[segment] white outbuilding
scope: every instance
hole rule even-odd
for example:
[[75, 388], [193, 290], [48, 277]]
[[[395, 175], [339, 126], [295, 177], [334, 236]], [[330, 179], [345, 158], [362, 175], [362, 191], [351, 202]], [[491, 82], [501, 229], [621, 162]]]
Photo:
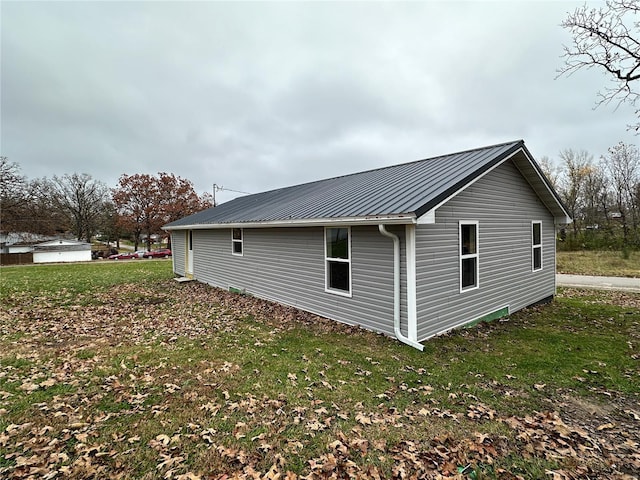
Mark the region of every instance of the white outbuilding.
[[77, 262], [80, 261], [91, 261], [91, 244], [77, 241], [58, 239], [34, 245], [33, 250], [33, 263]]

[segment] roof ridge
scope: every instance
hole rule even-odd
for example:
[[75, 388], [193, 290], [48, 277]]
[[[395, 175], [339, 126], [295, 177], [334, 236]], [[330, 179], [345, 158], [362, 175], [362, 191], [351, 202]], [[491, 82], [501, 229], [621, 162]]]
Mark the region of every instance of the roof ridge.
[[294, 220], [304, 221], [333, 218], [375, 218], [379, 216], [398, 215], [403, 218], [418, 217], [436, 205], [461, 191], [465, 186], [522, 150], [528, 160], [535, 162], [526, 149], [522, 139], [447, 154], [313, 181], [239, 197], [215, 208], [211, 208], [168, 224], [172, 228], [199, 225], [251, 224], [257, 222], [269, 222], [279, 225], [290, 224]]
[[354, 172], [302, 183], [291, 185], [281, 187], [256, 193], [251, 195], [259, 195], [310, 185], [317, 184], [328, 181], [369, 173], [380, 171], [387, 169], [395, 168], [427, 161], [449, 157], [468, 153], [481, 151], [519, 143], [524, 145], [524, 140], [521, 139], [512, 141], [499, 143], [482, 147], [474, 148], [446, 154], [406, 162], [385, 166]]

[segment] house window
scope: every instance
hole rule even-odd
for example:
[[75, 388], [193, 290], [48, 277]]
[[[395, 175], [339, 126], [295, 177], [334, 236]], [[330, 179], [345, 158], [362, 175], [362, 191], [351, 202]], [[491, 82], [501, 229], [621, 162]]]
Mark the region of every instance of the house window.
[[459, 227], [459, 247], [460, 269], [460, 292], [478, 288], [478, 265], [479, 261], [478, 248], [478, 222], [460, 222]]
[[532, 233], [532, 271], [542, 270], [542, 240], [541, 235], [542, 221], [533, 221], [531, 233]]
[[342, 228], [325, 228], [325, 267], [326, 291], [340, 295], [351, 296], [351, 271], [350, 248], [350, 230], [347, 226]]
[[232, 231], [232, 254], [234, 255], [243, 256], [243, 229], [238, 228], [234, 228]]

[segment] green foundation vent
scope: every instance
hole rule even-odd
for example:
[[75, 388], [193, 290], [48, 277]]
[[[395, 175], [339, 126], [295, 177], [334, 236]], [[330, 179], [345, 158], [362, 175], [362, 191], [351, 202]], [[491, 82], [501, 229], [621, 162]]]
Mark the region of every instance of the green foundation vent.
[[474, 326], [482, 322], [489, 322], [498, 319], [506, 317], [509, 315], [509, 306], [504, 307], [480, 317], [464, 325], [464, 328], [469, 328]]

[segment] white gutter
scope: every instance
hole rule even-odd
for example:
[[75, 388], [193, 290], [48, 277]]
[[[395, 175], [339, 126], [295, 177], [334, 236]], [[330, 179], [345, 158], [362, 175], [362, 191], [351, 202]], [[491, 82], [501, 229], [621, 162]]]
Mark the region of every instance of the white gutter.
[[414, 213], [390, 215], [359, 217], [314, 218], [306, 219], [299, 219], [267, 221], [199, 224], [172, 226], [174, 227], [165, 226], [161, 227], [166, 231], [185, 230], [218, 229], [241, 228], [258, 228], [291, 227], [328, 226], [337, 224], [346, 225], [377, 225], [383, 222], [386, 224], [415, 224], [417, 221]]
[[394, 244], [394, 331], [395, 335], [398, 340], [419, 350], [423, 351], [424, 346], [421, 344], [403, 335], [400, 326], [400, 294], [401, 290], [400, 283], [400, 240], [398, 236], [386, 230], [385, 224], [379, 224], [378, 227], [381, 234], [392, 239]]

